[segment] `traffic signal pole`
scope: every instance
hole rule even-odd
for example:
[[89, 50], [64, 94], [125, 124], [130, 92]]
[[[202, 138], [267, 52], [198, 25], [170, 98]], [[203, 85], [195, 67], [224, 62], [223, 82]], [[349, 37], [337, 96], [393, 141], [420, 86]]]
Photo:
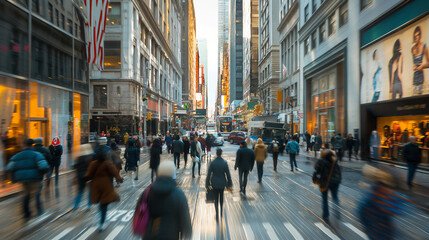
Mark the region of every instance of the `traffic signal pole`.
[[[147, 84], [147, 76], [149, 76], [148, 71], [151, 70], [151, 67], [145, 65], [144, 67], [146, 71], [145, 75], [144, 73], [143, 84], [143, 97], [147, 103], [143, 102], [143, 140], [146, 144], [147, 126], [147, 111], [146, 106], [148, 103], [147, 94], [146, 96]], [[149, 64], [147, 61], [146, 63]]]

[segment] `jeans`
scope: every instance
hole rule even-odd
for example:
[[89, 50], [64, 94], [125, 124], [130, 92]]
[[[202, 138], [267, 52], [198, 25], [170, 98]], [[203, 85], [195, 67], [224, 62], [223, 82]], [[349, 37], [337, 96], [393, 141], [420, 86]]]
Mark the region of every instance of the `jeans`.
[[[339, 184], [336, 184], [330, 183], [327, 191], [321, 193], [322, 195], [322, 206], [323, 212], [322, 217], [324, 218], [328, 218], [329, 216], [328, 195], [328, 191], [331, 191], [332, 198], [335, 204], [338, 205], [339, 205], [338, 192]], [[336, 206], [335, 210], [338, 214], [339, 211], [337, 207]]]
[[100, 215], [100, 225], [103, 225], [105, 221], [107, 213], [107, 210], [108, 204], [101, 204], [99, 205]]
[[216, 218], [218, 218], [219, 213], [218, 206], [220, 206], [220, 212], [221, 218], [223, 215], [223, 209], [224, 193], [224, 189], [220, 190], [216, 189], [214, 189], [214, 191], [216, 195], [215, 202], [214, 202], [216, 214]]
[[171, 146], [167, 145], [167, 153], [173, 153], [172, 150], [172, 146], [170, 145]]
[[351, 160], [352, 155], [353, 151], [353, 149], [354, 148], [350, 147], [348, 149], [349, 160]]
[[38, 212], [38, 214], [42, 214], [43, 210], [42, 207], [42, 203], [40, 198], [42, 187], [42, 183], [41, 181], [38, 181], [34, 182], [23, 182], [22, 184], [24, 192], [24, 196], [23, 207], [25, 218], [30, 217], [31, 213], [29, 205], [30, 205], [30, 200], [33, 195], [35, 195], [36, 199], [36, 205]]
[[239, 178], [240, 190], [244, 195], [246, 192], [247, 180], [249, 172], [249, 170], [244, 170], [239, 168]]
[[342, 161], [343, 154], [343, 150], [340, 148], [338, 149], [334, 149], [336, 150], [336, 154], [338, 158], [339, 161]]
[[195, 176], [194, 173], [195, 167], [197, 163], [198, 165], [198, 175], [202, 175], [200, 174], [201, 162], [202, 161], [197, 161], [199, 162], [193, 162], [192, 171], [192, 176], [194, 177]]
[[292, 171], [294, 171], [294, 165], [296, 170], [297, 166], [296, 159], [296, 154], [292, 154], [291, 152], [290, 157], [291, 172]]
[[154, 179], [154, 177], [158, 176], [157, 175], [157, 170], [155, 169], [151, 169], [151, 183], [153, 183]]
[[415, 173], [418, 167], [418, 163], [409, 163], [411, 162], [407, 163], [408, 167], [408, 173], [407, 182], [408, 186], [412, 186], [413, 178], [414, 180]]
[[51, 185], [50, 184], [50, 181], [54, 171], [55, 169], [55, 185], [58, 186], [59, 170], [59, 165], [54, 165], [56, 166], [51, 166], [50, 172], [48, 173], [47, 174], [47, 186]]
[[184, 155], [184, 160], [185, 164], [184, 162], [186, 168], [188, 157], [188, 153], [185, 152]]
[[263, 167], [264, 163], [262, 162], [257, 162], [257, 168], [258, 176], [258, 180], [260, 181], [262, 180], [263, 172]]
[[274, 171], [277, 171], [277, 167], [278, 157], [279, 153], [277, 152], [273, 152], [273, 161]]
[[[78, 183], [78, 192], [75, 198], [75, 203], [74, 208], [78, 208], [80, 204], [82, 198], [84, 194], [84, 192], [86, 185], [86, 181], [81, 179]], [[91, 205], [91, 185], [88, 185], [88, 207], [92, 206]]]
[[180, 166], [180, 153], [174, 153], [174, 163], [177, 168], [181, 167]]

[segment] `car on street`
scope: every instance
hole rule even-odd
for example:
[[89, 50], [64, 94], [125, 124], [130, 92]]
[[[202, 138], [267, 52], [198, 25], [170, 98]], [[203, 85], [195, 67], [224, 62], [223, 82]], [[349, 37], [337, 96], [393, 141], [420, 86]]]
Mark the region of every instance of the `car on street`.
[[244, 132], [237, 131], [233, 131], [228, 137], [227, 141], [231, 143], [232, 144], [236, 144], [234, 143], [239, 144], [241, 142], [246, 140], [246, 133]]
[[214, 146], [223, 146], [224, 142], [224, 138], [219, 134], [218, 133], [214, 133], [213, 136], [215, 137], [215, 141], [213, 143]]

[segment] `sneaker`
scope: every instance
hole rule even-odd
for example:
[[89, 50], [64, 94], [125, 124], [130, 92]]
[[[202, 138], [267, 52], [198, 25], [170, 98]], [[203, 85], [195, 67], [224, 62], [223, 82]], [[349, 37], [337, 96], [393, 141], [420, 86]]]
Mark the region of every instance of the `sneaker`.
[[98, 232], [103, 232], [106, 228], [104, 224], [100, 224], [98, 228]]
[[135, 177], [134, 181], [135, 180], [139, 180], [138, 177]]
[[261, 183], [261, 180], [258, 180], [257, 183]]

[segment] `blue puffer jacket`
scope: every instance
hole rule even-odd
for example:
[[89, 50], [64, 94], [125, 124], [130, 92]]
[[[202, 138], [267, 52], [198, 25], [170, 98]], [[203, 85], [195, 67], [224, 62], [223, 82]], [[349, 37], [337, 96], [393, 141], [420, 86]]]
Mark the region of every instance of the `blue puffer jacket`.
[[26, 148], [21, 152], [13, 156], [7, 166], [7, 171], [13, 172], [13, 182], [29, 182], [42, 181], [43, 179], [44, 172], [47, 172], [49, 169], [49, 163], [45, 160], [43, 155], [33, 150], [33, 148]]

